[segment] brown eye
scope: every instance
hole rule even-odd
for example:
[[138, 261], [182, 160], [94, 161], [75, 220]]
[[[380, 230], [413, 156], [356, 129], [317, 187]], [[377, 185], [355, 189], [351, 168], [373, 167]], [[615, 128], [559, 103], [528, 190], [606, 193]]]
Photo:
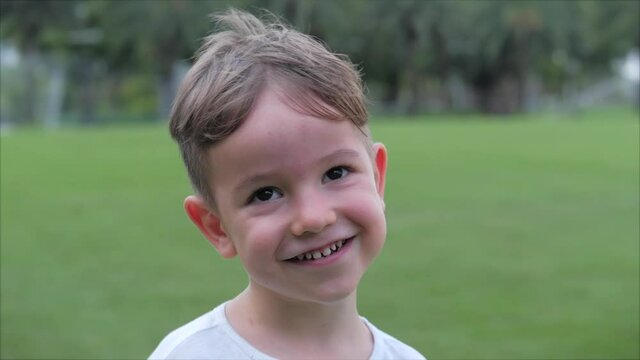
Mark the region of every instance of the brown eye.
[[265, 202], [277, 199], [283, 196], [280, 191], [273, 187], [265, 187], [260, 189], [259, 189], [253, 193], [249, 200], [249, 203], [258, 202]]
[[330, 169], [325, 173], [323, 181], [334, 181], [344, 177], [349, 173], [349, 169], [343, 166], [339, 166]]

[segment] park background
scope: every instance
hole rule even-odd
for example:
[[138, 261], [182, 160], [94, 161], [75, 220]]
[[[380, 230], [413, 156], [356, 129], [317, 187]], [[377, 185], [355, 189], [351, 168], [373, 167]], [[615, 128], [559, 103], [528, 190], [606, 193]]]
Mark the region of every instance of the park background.
[[361, 314], [432, 359], [636, 359], [640, 357], [639, 156], [640, 1], [322, 1], [296, 0], [180, 1], [0, 1], [0, 254], [1, 279], [0, 358], [5, 359], [81, 359], [146, 358], [167, 332], [232, 297], [244, 287], [247, 279], [238, 262], [221, 259], [182, 212], [181, 202], [191, 190], [176, 147], [168, 135], [167, 120], [172, 98], [203, 36], [213, 29], [207, 14], [234, 6], [257, 14], [266, 9], [346, 55], [361, 67], [369, 94], [373, 135], [389, 147], [390, 161], [386, 197], [389, 232], [385, 249], [363, 280], [358, 296]]

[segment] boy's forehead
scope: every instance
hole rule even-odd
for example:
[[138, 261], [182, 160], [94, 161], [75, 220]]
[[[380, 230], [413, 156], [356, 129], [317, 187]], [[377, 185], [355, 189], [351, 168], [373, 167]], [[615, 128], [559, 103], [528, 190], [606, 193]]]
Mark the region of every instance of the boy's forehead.
[[325, 158], [330, 154], [337, 153], [343, 154], [350, 153], [365, 153], [363, 136], [352, 123], [346, 120], [329, 120], [313, 118], [305, 116], [305, 120], [292, 122], [282, 117], [274, 121], [254, 121], [245, 123], [235, 132], [226, 139], [212, 147], [209, 151], [209, 159], [214, 167], [230, 162], [239, 164], [250, 163], [254, 166], [259, 166], [263, 163], [272, 162], [268, 165], [302, 162]]
[[[243, 146], [249, 147], [255, 143], [266, 142], [271, 147], [282, 147], [292, 149], [296, 147], [309, 147], [311, 151], [315, 145], [322, 145], [313, 140], [328, 136], [350, 141], [361, 137], [356, 135], [368, 136], [352, 122], [341, 116], [327, 105], [315, 100], [301, 101], [295, 100], [313, 97], [308, 94], [292, 94], [295, 88], [271, 85], [264, 88], [258, 96], [251, 111], [238, 128], [224, 140], [220, 143], [247, 142]], [[336, 116], [332, 118], [327, 118], [317, 113], [316, 109], [305, 109], [303, 104], [317, 104]], [[307, 140], [301, 143], [293, 141], [302, 136]]]
[[277, 92], [265, 92], [257, 99], [255, 107], [239, 128], [228, 137], [208, 150], [208, 157], [215, 179], [223, 172], [238, 174], [265, 171], [269, 171], [276, 167], [296, 169], [308, 163], [318, 161], [335, 152], [351, 151], [367, 155], [363, 132], [348, 119], [332, 120], [320, 118], [297, 111]]

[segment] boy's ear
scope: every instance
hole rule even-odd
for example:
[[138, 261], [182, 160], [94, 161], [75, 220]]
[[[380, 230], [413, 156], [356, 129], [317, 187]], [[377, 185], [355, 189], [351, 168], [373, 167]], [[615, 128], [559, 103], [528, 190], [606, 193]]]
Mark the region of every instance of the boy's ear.
[[377, 191], [383, 201], [384, 197], [385, 181], [387, 166], [387, 151], [385, 147], [382, 143], [373, 143], [374, 163], [374, 173]]
[[229, 258], [234, 257], [237, 253], [233, 243], [226, 233], [222, 225], [219, 215], [213, 212], [201, 198], [191, 195], [184, 200], [184, 209], [189, 217], [207, 239], [224, 258]]

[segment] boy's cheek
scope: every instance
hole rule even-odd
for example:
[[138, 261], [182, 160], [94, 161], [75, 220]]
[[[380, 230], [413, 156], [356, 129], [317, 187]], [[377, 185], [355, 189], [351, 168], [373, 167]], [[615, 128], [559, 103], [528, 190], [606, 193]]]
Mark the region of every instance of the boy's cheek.
[[369, 193], [365, 196], [356, 196], [345, 199], [345, 203], [351, 210], [349, 211], [345, 208], [345, 215], [351, 217], [353, 221], [358, 223], [363, 226], [374, 227], [386, 232], [386, 221], [384, 209], [384, 200], [376, 193], [373, 194]]
[[243, 253], [250, 253], [243, 250], [250, 250], [251, 253], [266, 254], [274, 251], [274, 244], [278, 243], [283, 237], [284, 233], [283, 226], [279, 221], [270, 217], [265, 217], [259, 220], [254, 220], [248, 221], [243, 224], [236, 224], [236, 236], [234, 236], [234, 240]]

